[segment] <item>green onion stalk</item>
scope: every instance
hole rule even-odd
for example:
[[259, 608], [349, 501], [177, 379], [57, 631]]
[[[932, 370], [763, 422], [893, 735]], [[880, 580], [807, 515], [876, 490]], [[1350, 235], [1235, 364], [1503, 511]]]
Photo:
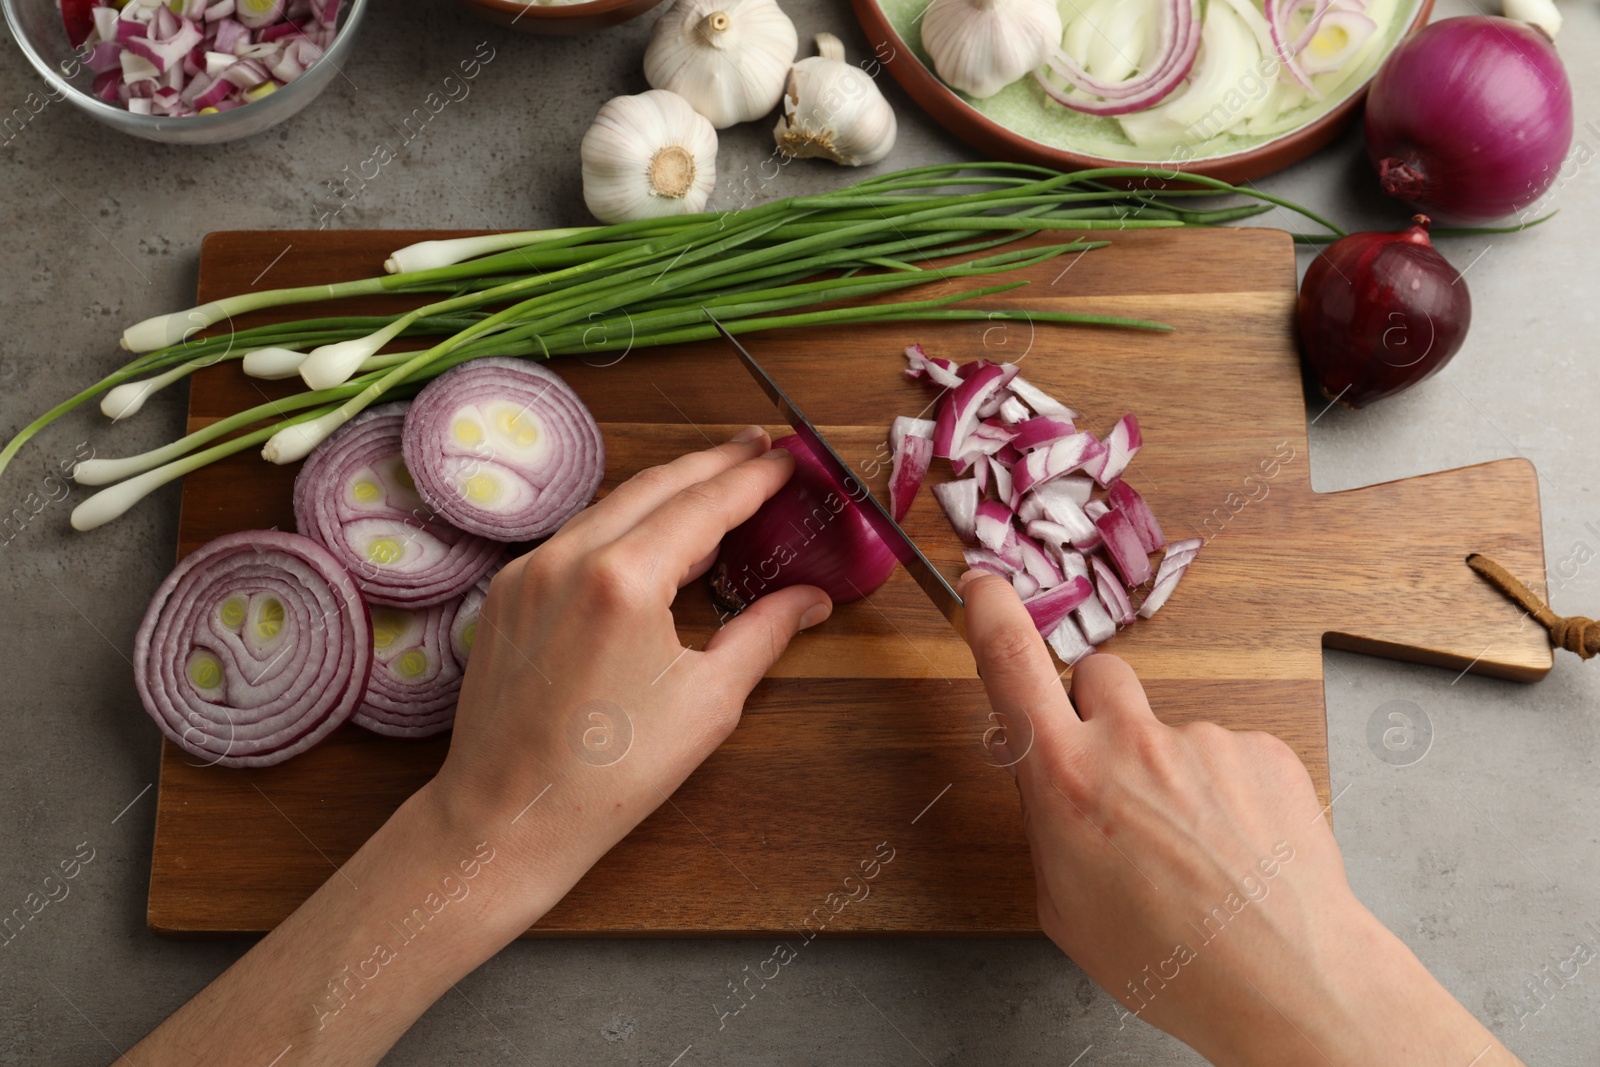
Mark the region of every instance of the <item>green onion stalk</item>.
[[[156, 487], [215, 461], [256, 446], [271, 461], [292, 463], [372, 403], [410, 396], [438, 374], [471, 359], [493, 356], [533, 358], [630, 350], [713, 337], [708, 309], [734, 333], [872, 322], [1026, 318], [1032, 321], [1136, 329], [1166, 329], [1157, 322], [1090, 314], [982, 309], [970, 303], [1027, 285], [1021, 281], [980, 284], [924, 299], [884, 299], [917, 286], [1002, 275], [1108, 243], [1074, 236], [1132, 229], [1221, 225], [1281, 207], [1298, 213], [1336, 239], [1344, 231], [1307, 208], [1257, 190], [1189, 175], [1184, 190], [1159, 189], [1159, 170], [1108, 167], [1066, 173], [1021, 163], [932, 165], [879, 176], [830, 192], [740, 209], [594, 226], [492, 234], [411, 245], [390, 256], [380, 277], [240, 294], [137, 323], [122, 335], [133, 360], [25, 425], [0, 452], [0, 472], [28, 439], [95, 396], [111, 419], [131, 417], [157, 391], [204, 367], [239, 359], [246, 373], [261, 378], [300, 377], [304, 391], [235, 413], [158, 449], [131, 457], [87, 460], [73, 471], [79, 483], [106, 486], [73, 511], [73, 526], [89, 529], [118, 516]], [[411, 299], [411, 306], [387, 316], [326, 316], [237, 329], [236, 317], [378, 294]], [[1062, 240], [1005, 250], [1008, 243], [1052, 233]], [[1207, 206], [1206, 199], [1231, 196], [1248, 202]]]

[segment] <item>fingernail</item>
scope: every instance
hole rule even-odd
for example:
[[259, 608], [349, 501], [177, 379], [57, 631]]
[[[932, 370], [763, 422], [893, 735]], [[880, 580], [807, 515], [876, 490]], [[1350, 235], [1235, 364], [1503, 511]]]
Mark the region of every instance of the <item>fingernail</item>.
[[804, 630], [823, 622], [831, 615], [832, 606], [828, 603], [818, 603], [809, 608], [802, 616], [800, 622], [800, 629]]
[[985, 572], [974, 569], [965, 572], [960, 576], [957, 583], [958, 587], [964, 585], [968, 582], [977, 578]]
[[749, 425], [734, 435], [731, 439], [731, 443], [749, 443], [760, 439], [766, 433], [760, 425]]
[[761, 458], [782, 460], [790, 455], [788, 449], [780, 447], [769, 449]]

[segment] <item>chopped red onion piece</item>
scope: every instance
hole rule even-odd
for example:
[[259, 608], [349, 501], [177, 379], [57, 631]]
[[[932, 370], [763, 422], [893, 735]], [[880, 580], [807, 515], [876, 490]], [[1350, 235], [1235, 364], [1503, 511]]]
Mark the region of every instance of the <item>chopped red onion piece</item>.
[[1025, 571], [1018, 571], [1012, 574], [1011, 582], [1020, 599], [1026, 600], [1036, 595], [1040, 590], [1041, 584], [1034, 576]]
[[493, 357], [462, 363], [430, 382], [413, 401], [404, 421], [403, 448], [405, 463], [424, 502], [454, 526], [496, 541], [529, 541], [549, 535], [590, 502], [605, 472], [605, 448], [600, 428], [575, 391], [546, 366], [517, 359]]
[[994, 553], [986, 549], [977, 547], [963, 548], [963, 557], [969, 569], [986, 571], [1010, 579], [1018, 570]]
[[308, 457], [295, 481], [294, 504], [297, 529], [327, 547], [352, 574], [370, 603], [415, 609], [456, 599], [501, 563], [505, 548], [496, 541], [466, 533], [446, 523], [423, 502], [402, 459], [402, 434], [408, 403], [385, 404], [365, 410], [330, 436]]
[[1142, 439], [1137, 418], [1130, 413], [1118, 421], [1104, 440], [1108, 450], [1106, 458], [1092, 474], [1101, 486], [1107, 486], [1121, 475], [1142, 446]]
[[908, 435], [923, 437], [932, 440], [935, 428], [935, 421], [904, 416], [899, 416], [892, 422], [889, 434], [889, 444], [892, 452], [900, 448], [902, 438]]
[[1138, 533], [1124, 512], [1112, 509], [1095, 520], [1112, 561], [1118, 572], [1128, 586], [1138, 586], [1149, 580], [1151, 575], [1149, 560], [1141, 544]]
[[1017, 544], [1024, 570], [1037, 580], [1041, 589], [1049, 589], [1064, 582], [1065, 578], [1061, 570], [1038, 542], [1026, 535], [1017, 535]]
[[1083, 505], [1083, 510], [1086, 516], [1092, 521], [1096, 521], [1102, 516], [1112, 509], [1103, 499], [1092, 499]]
[[912, 344], [906, 348], [905, 353], [909, 365], [905, 373], [911, 378], [924, 378], [944, 388], [953, 388], [960, 384], [961, 380], [955, 372], [955, 366], [951, 361], [936, 357], [929, 357], [920, 344]]
[[979, 484], [973, 479], [961, 479], [934, 485], [932, 491], [960, 538], [968, 542], [977, 541], [976, 516], [980, 498]]
[[1126, 625], [1135, 621], [1135, 613], [1126, 589], [1120, 579], [1098, 554], [1088, 558], [1092, 568], [1097, 594], [1108, 613], [1118, 625]]
[[1050, 482], [1036, 488], [1029, 496], [1035, 500], [1048, 520], [1066, 529], [1068, 533], [1067, 541], [1080, 550], [1090, 548], [1101, 542], [1100, 532], [1083, 508], [1078, 505], [1075, 493], [1069, 489], [1057, 488], [1059, 482]]
[[1197, 554], [1203, 542], [1198, 537], [1171, 543], [1162, 561], [1153, 587], [1138, 609], [1138, 616], [1147, 619], [1154, 615], [1167, 601]]
[[1077, 433], [1025, 455], [1015, 474], [1015, 485], [1017, 493], [1025, 493], [1035, 486], [1079, 469], [1086, 463], [1104, 452], [1106, 447], [1090, 433]]
[[1041, 635], [1048, 635], [1080, 605], [1093, 596], [1093, 588], [1085, 578], [1077, 577], [1023, 600], [1023, 604]]
[[367, 609], [351, 576], [328, 551], [307, 537], [279, 531], [259, 530], [224, 535], [186, 556], [159, 587], [137, 633], [134, 653], [135, 683], [145, 707], [165, 735], [198, 760], [230, 767], [261, 767], [279, 763], [315, 745], [350, 717], [361, 700], [372, 665], [372, 633]]
[[900, 447], [893, 453], [889, 489], [892, 516], [897, 523], [908, 513], [932, 461], [933, 445], [931, 438], [918, 435], [907, 435], [901, 438]]
[[1165, 546], [1166, 538], [1153, 512], [1139, 494], [1127, 483], [1119, 479], [1111, 483], [1108, 489], [1107, 500], [1111, 507], [1126, 514], [1139, 538], [1140, 543], [1145, 552], [1153, 552]]
[[979, 422], [979, 409], [983, 403], [1004, 385], [1005, 373], [999, 365], [980, 366], [955, 389], [946, 400], [946, 408], [951, 414], [945, 453], [939, 452], [941, 426], [936, 431], [935, 441], [936, 447], [935, 454], [946, 457], [963, 455], [966, 451], [966, 439]]
[[1080, 553], [1062, 546], [1058, 551], [1057, 559], [1063, 574], [1064, 578], [1083, 577], [1087, 580], [1090, 576], [1090, 572], [1084, 556]]
[[1013, 513], [1004, 505], [992, 500], [985, 499], [978, 502], [975, 513], [975, 532], [977, 540], [985, 547], [996, 552], [1001, 552], [1008, 535], [1013, 532], [1012, 523]]
[[261, 29], [279, 21], [284, 16], [284, 0], [236, 0], [235, 17], [248, 28]]
[[1063, 619], [1047, 638], [1047, 644], [1060, 660], [1069, 666], [1073, 665], [1095, 652], [1095, 647], [1087, 642], [1082, 633], [1069, 617]]
[[1075, 611], [1073, 616], [1086, 640], [1093, 645], [1098, 645], [1115, 636], [1118, 627], [1097, 596], [1086, 599]]
[[1009, 504], [1015, 499], [1014, 492], [1014, 479], [1011, 468], [995, 459], [990, 460], [989, 465], [993, 487], [993, 495], [996, 500]]
[[1077, 413], [1064, 404], [1050, 396], [1018, 375], [1008, 383], [1009, 390], [1039, 416], [1051, 416], [1071, 421], [1077, 419]]
[[999, 411], [1000, 419], [1009, 424], [1017, 424], [1030, 418], [1032, 414], [1026, 405], [1013, 394], [1009, 394], [1002, 403]]
[[1074, 435], [1076, 431], [1074, 424], [1069, 420], [1051, 416], [1038, 416], [1019, 423], [1014, 434], [1014, 444], [1020, 452], [1027, 453], [1039, 448], [1047, 446]]

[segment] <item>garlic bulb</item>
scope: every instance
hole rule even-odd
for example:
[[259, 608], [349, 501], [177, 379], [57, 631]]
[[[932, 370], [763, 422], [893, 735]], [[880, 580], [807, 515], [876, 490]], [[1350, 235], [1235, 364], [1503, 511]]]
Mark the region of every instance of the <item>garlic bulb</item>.
[[767, 115], [782, 96], [787, 75], [797, 53], [798, 38], [793, 24], [774, 0], [677, 0], [654, 25], [644, 59], [644, 73], [651, 87], [677, 92], [718, 129]]
[[715, 185], [716, 132], [709, 121], [693, 109], [683, 97], [665, 90], [650, 90], [638, 95], [617, 97], [605, 103], [583, 139], [580, 151], [585, 202], [595, 217], [607, 223], [699, 212], [703, 209]]
[[986, 98], [1044, 64], [1063, 39], [1063, 23], [1055, 0], [933, 0], [923, 16], [921, 39], [940, 78], [953, 87], [978, 98]]
[[842, 42], [834, 35], [823, 33], [816, 38], [819, 55], [797, 62], [790, 72], [783, 102], [783, 112], [773, 131], [779, 151], [791, 157], [819, 157], [850, 166], [868, 165], [882, 160], [894, 146], [897, 129], [894, 113], [872, 78], [861, 69], [845, 62]]
[[1563, 24], [1563, 17], [1552, 0], [1503, 0], [1503, 10], [1506, 17], [1530, 23], [1545, 33], [1552, 41], [1555, 37]]

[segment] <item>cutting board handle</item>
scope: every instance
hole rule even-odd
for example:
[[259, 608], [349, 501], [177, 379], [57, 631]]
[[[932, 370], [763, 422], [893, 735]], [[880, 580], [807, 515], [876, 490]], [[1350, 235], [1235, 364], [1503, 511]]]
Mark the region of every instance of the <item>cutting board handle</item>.
[[1531, 577], [1545, 575], [1537, 473], [1526, 459], [1507, 459], [1310, 498], [1317, 522], [1310, 524], [1319, 557], [1327, 562], [1323, 604], [1328, 627], [1324, 645], [1520, 681], [1537, 681], [1550, 670], [1554, 658], [1545, 630], [1465, 565], [1466, 556], [1476, 551], [1497, 559], [1515, 573]]

